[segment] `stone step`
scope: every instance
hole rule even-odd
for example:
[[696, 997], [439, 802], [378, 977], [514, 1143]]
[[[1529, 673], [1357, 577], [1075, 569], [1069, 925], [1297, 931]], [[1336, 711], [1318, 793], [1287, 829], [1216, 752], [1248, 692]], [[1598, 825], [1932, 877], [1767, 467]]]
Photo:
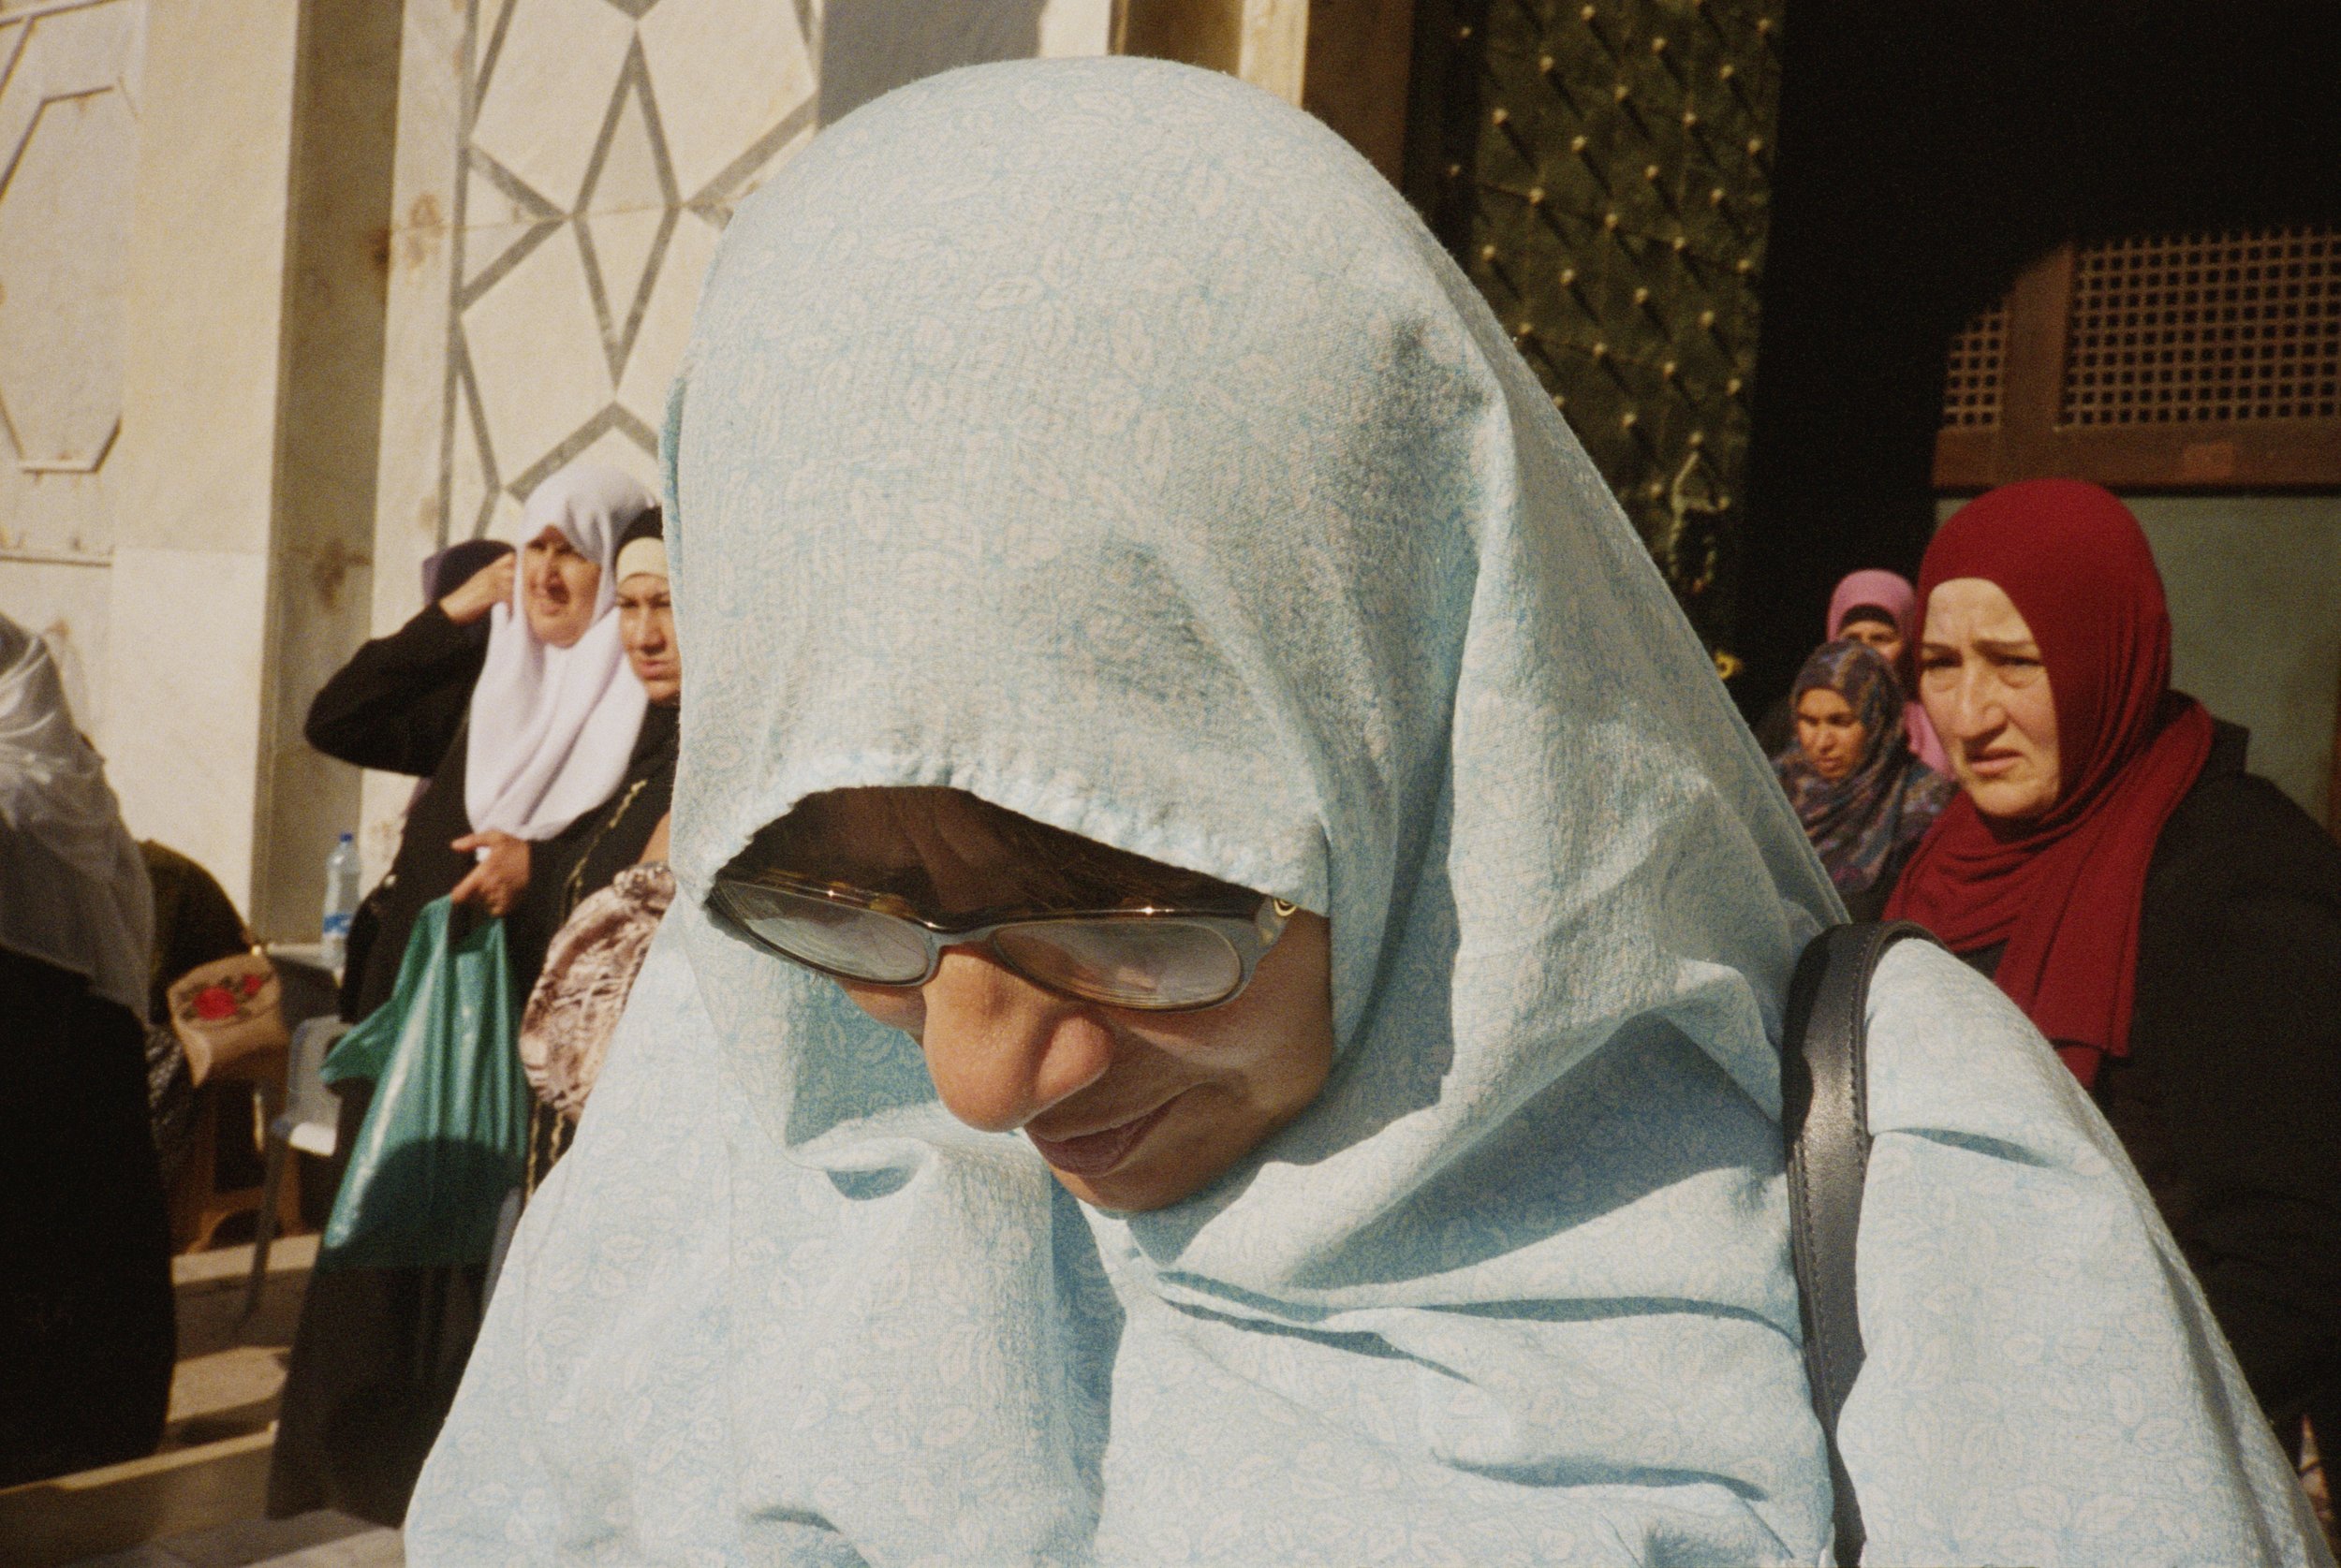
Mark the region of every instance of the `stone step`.
[[247, 1520], [177, 1536], [74, 1564], [71, 1568], [403, 1568], [404, 1559], [398, 1532], [324, 1510], [283, 1520]]
[[[225, 1557], [213, 1536], [245, 1528], [268, 1531], [296, 1522], [262, 1520], [283, 1365], [317, 1244], [316, 1237], [288, 1238], [273, 1249], [259, 1311], [247, 1320], [242, 1312], [252, 1249], [244, 1245], [184, 1255], [172, 1260], [180, 1345], [164, 1442], [157, 1453], [141, 1458], [0, 1490], [0, 1564], [7, 1568], [51, 1568], [146, 1549], [169, 1549], [181, 1538], [196, 1542], [194, 1561], [209, 1565], [265, 1561], [258, 1556]], [[329, 1538], [295, 1532], [277, 1554]], [[174, 1565], [182, 1559], [132, 1557], [120, 1561]], [[342, 1535], [364, 1528], [343, 1519]]]

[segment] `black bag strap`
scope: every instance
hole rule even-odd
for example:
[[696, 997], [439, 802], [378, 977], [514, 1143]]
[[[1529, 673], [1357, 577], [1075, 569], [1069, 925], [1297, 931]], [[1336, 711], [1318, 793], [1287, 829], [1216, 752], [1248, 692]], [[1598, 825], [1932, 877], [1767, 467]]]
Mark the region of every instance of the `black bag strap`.
[[1922, 928], [1907, 922], [1847, 924], [1829, 929], [1807, 945], [1791, 980], [1783, 1041], [1783, 1128], [1787, 1138], [1792, 1250], [1804, 1328], [1804, 1350], [1811, 1398], [1827, 1442], [1833, 1489], [1837, 1563], [1857, 1564], [1866, 1538], [1860, 1509], [1837, 1443], [1837, 1420], [1864, 1359], [1855, 1289], [1855, 1251], [1870, 1140], [1867, 1125], [1866, 1006], [1870, 983], [1880, 958], [1892, 944], [1905, 938], [1934, 939]]

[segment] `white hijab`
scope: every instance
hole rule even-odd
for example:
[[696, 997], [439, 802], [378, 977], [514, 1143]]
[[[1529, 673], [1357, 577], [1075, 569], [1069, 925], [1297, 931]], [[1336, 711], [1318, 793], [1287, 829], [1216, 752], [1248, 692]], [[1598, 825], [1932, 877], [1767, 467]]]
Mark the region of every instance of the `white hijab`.
[[145, 1018], [153, 922], [152, 889], [140, 853], [123, 824], [99, 755], [75, 726], [51, 651], [42, 637], [0, 616], [0, 946], [89, 977], [92, 991]]
[[593, 623], [568, 648], [555, 648], [536, 636], [524, 612], [524, 581], [517, 573], [511, 601], [493, 609], [488, 653], [472, 698], [466, 758], [465, 805], [474, 830], [496, 829], [531, 841], [548, 839], [611, 795], [624, 776], [647, 703], [644, 691], [628, 667], [614, 610], [616, 550], [626, 527], [656, 502], [635, 479], [612, 468], [581, 461], [554, 474], [532, 494], [525, 509], [523, 547], [548, 525], [557, 528], [580, 552], [601, 567]]

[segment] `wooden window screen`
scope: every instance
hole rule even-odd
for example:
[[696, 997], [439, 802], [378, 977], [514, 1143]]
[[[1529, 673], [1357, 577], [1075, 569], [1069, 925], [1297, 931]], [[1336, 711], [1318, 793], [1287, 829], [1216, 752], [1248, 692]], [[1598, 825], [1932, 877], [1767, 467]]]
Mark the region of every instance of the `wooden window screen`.
[[2302, 488], [2341, 486], [2341, 232], [2313, 228], [2146, 237], [2054, 252], [2026, 271], [2005, 300], [1979, 315], [1951, 341], [1935, 472], [1938, 489], [1966, 491], [2035, 475], [2070, 475], [2126, 489]]
[[1946, 429], [1995, 428], [1999, 422], [2001, 375], [2007, 312], [2004, 305], [1995, 305], [1979, 314], [1952, 341], [1947, 371], [1942, 423]]

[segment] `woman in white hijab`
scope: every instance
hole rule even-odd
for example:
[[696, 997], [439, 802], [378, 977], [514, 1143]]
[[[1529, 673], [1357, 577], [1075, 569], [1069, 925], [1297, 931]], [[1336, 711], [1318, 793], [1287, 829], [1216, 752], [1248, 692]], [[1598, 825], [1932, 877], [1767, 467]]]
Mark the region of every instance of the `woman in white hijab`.
[[[1804, 1372], [1783, 1167], [1776, 1038], [1791, 964], [1839, 905], [1793, 814], [1624, 518], [1498, 324], [1401, 199], [1322, 125], [1234, 80], [1155, 62], [1102, 59], [979, 66], [906, 87], [832, 125], [736, 213], [711, 272], [666, 431], [678, 629], [694, 660], [671, 836], [678, 887], [577, 1139], [523, 1223], [471, 1373], [418, 1493], [405, 1549], [418, 1564], [1821, 1563], [1833, 1493]], [[2317, 1563], [2303, 1502], [2174, 1248], [2102, 1121], [2020, 1013], [1947, 953], [1907, 941], [1887, 955], [1870, 999], [1872, 1151], [1858, 1259], [1867, 1362], [1839, 1429], [1878, 1562]]]
[[46, 641], [0, 616], [0, 1487], [140, 1456], [160, 1440], [174, 1353], [167, 1224], [159, 1168], [148, 1124], [143, 1040], [153, 898], [143, 859], [122, 823], [100, 757], [76, 728]]
[[[527, 994], [558, 916], [549, 916], [568, 864], [640, 750], [671, 743], [672, 715], [648, 726], [643, 688], [628, 667], [615, 607], [614, 556], [626, 526], [656, 506], [642, 485], [614, 469], [579, 462], [552, 476], [528, 499], [522, 550], [483, 567], [391, 634], [365, 644], [313, 700], [305, 733], [317, 749], [356, 765], [420, 775], [429, 781], [411, 806], [393, 867], [368, 901], [369, 937], [353, 933], [343, 1010], [354, 1022], [389, 1001], [419, 912], [443, 895], [504, 918], [516, 992]], [[314, 1275], [288, 1371], [271, 1476], [271, 1509], [282, 1515], [327, 1506], [394, 1525], [451, 1394], [477, 1323], [480, 1269], [340, 1269]], [[350, 1148], [368, 1096], [361, 1089], [345, 1100], [343, 1148]]]

